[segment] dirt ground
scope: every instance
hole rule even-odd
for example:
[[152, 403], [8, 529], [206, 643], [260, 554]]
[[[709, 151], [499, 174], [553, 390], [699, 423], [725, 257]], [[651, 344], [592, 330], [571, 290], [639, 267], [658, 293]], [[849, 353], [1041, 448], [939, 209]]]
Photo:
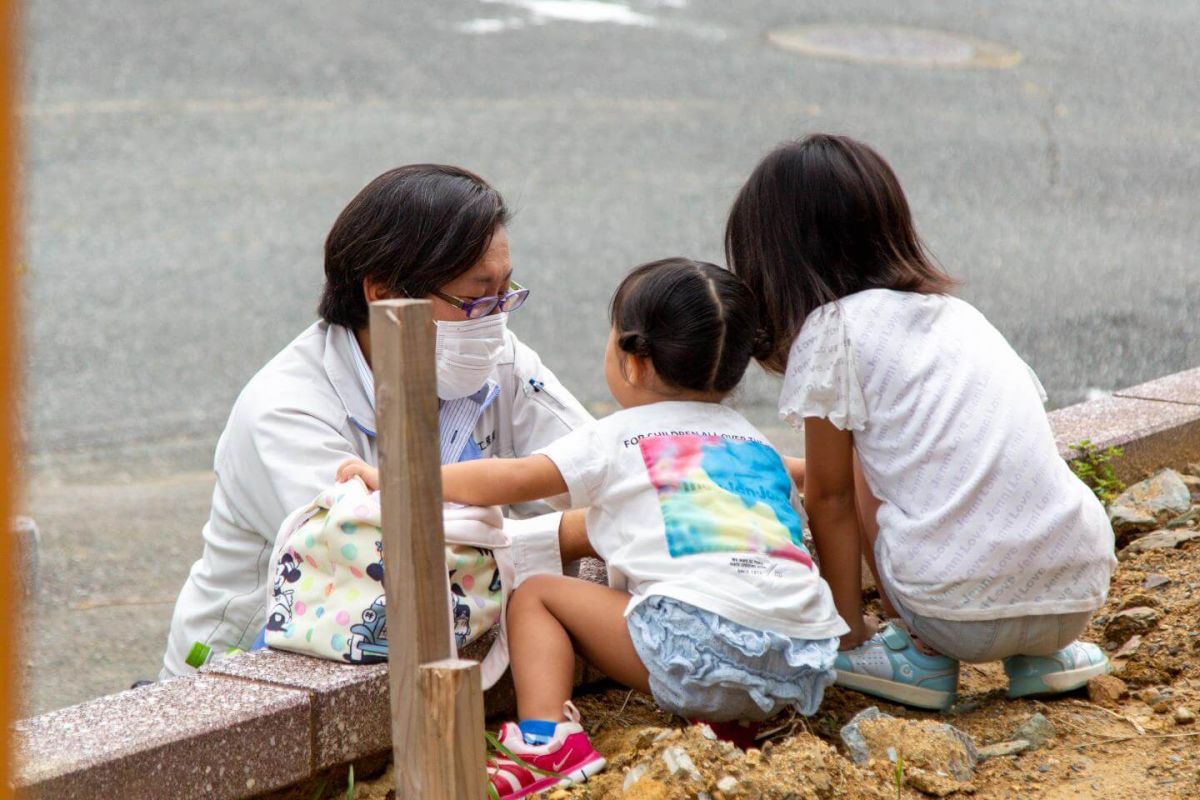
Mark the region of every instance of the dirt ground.
[[[1107, 606], [1095, 617], [1086, 638], [1108, 648], [1117, 681], [1051, 699], [1006, 699], [1006, 680], [1000, 664], [962, 665], [958, 704], [947, 713], [919, 712], [835, 687], [828, 690], [820, 710], [810, 719], [785, 714], [763, 726], [758, 747], [745, 752], [705, 736], [705, 730], [659, 712], [650, 699], [620, 688], [607, 687], [575, 699], [596, 747], [609, 759], [608, 768], [585, 784], [549, 793], [550, 800], [681, 800], [685, 798], [785, 800], [895, 798], [971, 795], [979, 800], [1017, 798], [1145, 800], [1152, 798], [1200, 798], [1200, 620], [1200, 541], [1199, 537], [1175, 548], [1131, 554], [1118, 565]], [[1014, 740], [1016, 730], [1038, 712], [1048, 720], [1055, 733], [1040, 748], [981, 761], [968, 782], [937, 774], [948, 754], [927, 734], [944, 721], [968, 734], [978, 747]], [[875, 728], [864, 724], [864, 735], [883, 752], [891, 745], [902, 768], [885, 756], [858, 767], [848, 759], [838, 731], [855, 713], [871, 705], [900, 719]], [[359, 800], [384, 800], [391, 775], [358, 787]], [[1200, 525], [1194, 518], [1181, 530], [1196, 530]]]

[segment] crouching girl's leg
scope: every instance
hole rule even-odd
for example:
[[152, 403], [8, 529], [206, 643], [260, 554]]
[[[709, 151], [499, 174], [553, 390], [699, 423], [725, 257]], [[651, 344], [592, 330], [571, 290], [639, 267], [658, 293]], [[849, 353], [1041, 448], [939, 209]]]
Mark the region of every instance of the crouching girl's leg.
[[633, 646], [624, 615], [630, 596], [626, 593], [578, 579], [560, 576], [538, 575], [525, 580], [511, 596], [507, 617], [509, 646], [519, 713], [522, 719], [563, 720], [563, 705], [571, 698], [576, 651], [606, 675], [630, 687], [648, 692], [648, 675]]
[[592, 746], [570, 701], [576, 651], [612, 678], [644, 691], [648, 690], [646, 672], [633, 648], [623, 614], [630, 595], [596, 584], [563, 576], [537, 575], [524, 580], [511, 596], [507, 613], [508, 644], [521, 722], [504, 724], [498, 737], [502, 749], [489, 760], [488, 776], [499, 800], [528, 797], [564, 781], [582, 781], [604, 768], [605, 760]]

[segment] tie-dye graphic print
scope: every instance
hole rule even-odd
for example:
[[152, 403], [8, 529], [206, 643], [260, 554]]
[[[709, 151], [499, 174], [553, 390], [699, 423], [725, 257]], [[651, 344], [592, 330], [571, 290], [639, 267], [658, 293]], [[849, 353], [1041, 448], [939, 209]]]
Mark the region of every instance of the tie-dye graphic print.
[[792, 560], [812, 568], [812, 560], [803, 544], [801, 519], [790, 503], [791, 480], [779, 455], [767, 445], [756, 441], [733, 441], [721, 437], [683, 434], [647, 437], [638, 443], [651, 481], [658, 493], [669, 551], [672, 557], [714, 552], [757, 553]]

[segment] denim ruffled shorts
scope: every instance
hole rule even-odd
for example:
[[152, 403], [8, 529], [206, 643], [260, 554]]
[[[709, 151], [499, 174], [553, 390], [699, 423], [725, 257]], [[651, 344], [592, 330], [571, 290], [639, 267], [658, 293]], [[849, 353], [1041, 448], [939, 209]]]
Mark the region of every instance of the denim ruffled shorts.
[[811, 715], [818, 709], [825, 688], [834, 683], [838, 639], [797, 639], [740, 625], [716, 614], [671, 598], [657, 595], [645, 599], [626, 618], [634, 647], [649, 673], [649, 684], [653, 697], [662, 709], [691, 720], [719, 722], [768, 719], [788, 706], [795, 706], [803, 715]]

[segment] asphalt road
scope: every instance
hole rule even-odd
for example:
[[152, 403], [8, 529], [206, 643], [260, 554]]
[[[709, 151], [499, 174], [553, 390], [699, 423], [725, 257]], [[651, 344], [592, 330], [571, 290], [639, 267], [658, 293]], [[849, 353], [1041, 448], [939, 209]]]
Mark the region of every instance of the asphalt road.
[[[27, 14], [26, 142], [27, 237], [25, 329], [30, 352], [25, 423], [37, 462], [67, 468], [87, 457], [108, 475], [152, 460], [156, 471], [203, 467], [238, 388], [312, 318], [322, 279], [322, 240], [337, 212], [366, 180], [396, 164], [428, 160], [461, 163], [492, 179], [518, 211], [511, 238], [518, 277], [536, 291], [512, 325], [587, 403], [607, 401], [599, 365], [607, 297], [624, 270], [647, 259], [676, 253], [719, 260], [724, 217], [733, 194], [762, 152], [782, 139], [820, 130], [850, 133], [875, 144], [896, 167], [910, 195], [920, 227], [938, 257], [1041, 375], [1055, 406], [1200, 363], [1200, 221], [1200, 76], [1189, 31], [1200, 28], [1200, 6], [1188, 3], [1091, 2], [979, 4], [844, 2], [681, 0], [617, 3], [445, 0], [433, 3], [76, 2], [33, 0]], [[890, 23], [965, 33], [1017, 48], [1024, 61], [1009, 70], [942, 70], [818, 60], [768, 46], [768, 30], [814, 22]], [[768, 411], [774, 385], [757, 381], [743, 392], [743, 403]], [[617, 17], [617, 23], [555, 19], [564, 5], [568, 15]]]
[[[40, 602], [60, 621], [40, 631], [30, 668], [66, 687], [83, 666], [116, 663], [99, 686], [111, 688], [151, 666], [170, 607], [162, 601], [198, 554], [206, 481], [188, 476], [182, 500], [162, 506], [156, 482], [124, 495], [88, 485], [56, 497], [59, 481], [158, 480], [206, 468], [227, 411], [244, 381], [312, 319], [322, 280], [322, 242], [335, 215], [365, 182], [395, 164], [422, 161], [462, 163], [494, 181], [518, 212], [510, 231], [516, 274], [535, 294], [511, 324], [584, 401], [601, 413], [609, 407], [600, 366], [608, 295], [627, 268], [673, 253], [719, 261], [724, 218], [735, 191], [760, 156], [777, 141], [815, 131], [846, 132], [874, 144], [899, 171], [928, 244], [975, 302], [1038, 371], [1056, 406], [1200, 363], [1200, 79], [1191, 32], [1200, 29], [1200, 4], [1076, 1], [1003, 3], [644, 0], [439, 0], [435, 3], [220, 2], [31, 0], [26, 8], [25, 165], [27, 235], [23, 324], [28, 351], [24, 428], [39, 486], [29, 504], [69, 571], [49, 582]], [[1020, 50], [1022, 61], [1012, 69], [932, 69], [815, 59], [768, 45], [767, 32], [796, 25], [834, 22], [905, 25], [972, 35]], [[756, 420], [771, 419], [776, 385], [758, 375], [738, 399]], [[79, 698], [79, 685], [38, 695], [37, 708]], [[136, 647], [110, 634], [149, 619]], [[94, 605], [124, 592], [149, 606]], [[70, 641], [82, 630], [99, 637], [85, 654]], [[121, 526], [122, 515], [138, 515], [150, 503], [150, 522]]]

